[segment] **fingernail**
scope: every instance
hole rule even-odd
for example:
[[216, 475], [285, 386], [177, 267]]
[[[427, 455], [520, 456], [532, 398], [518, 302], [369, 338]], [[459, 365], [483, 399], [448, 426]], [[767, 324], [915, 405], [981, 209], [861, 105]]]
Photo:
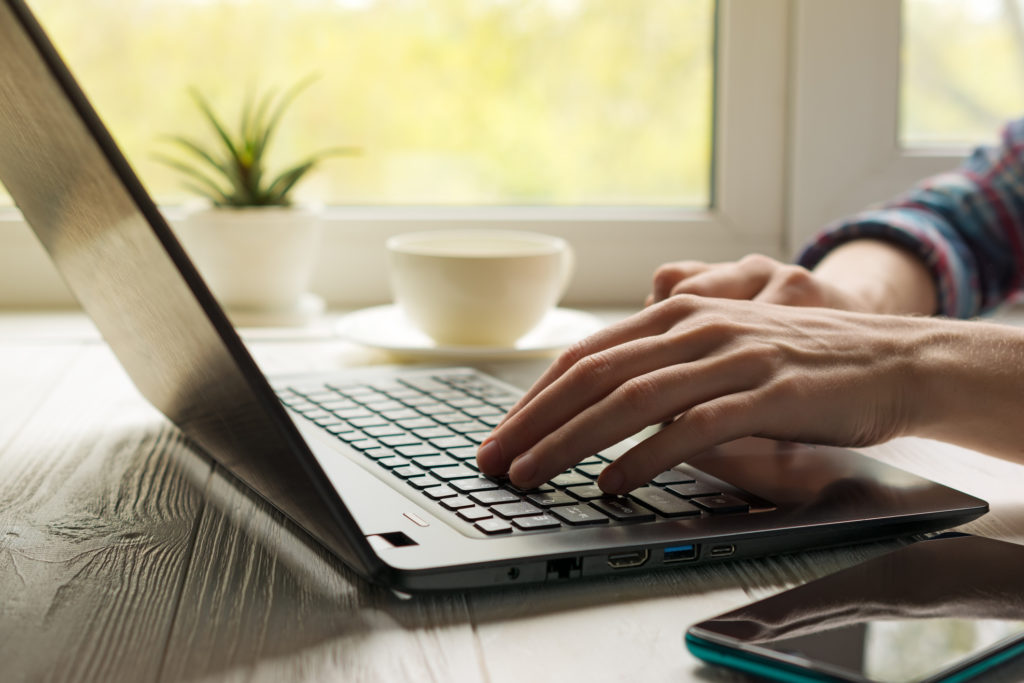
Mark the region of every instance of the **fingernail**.
[[481, 446], [478, 451], [476, 458], [480, 470], [486, 474], [499, 475], [505, 472], [500, 444], [494, 439], [487, 439]]
[[515, 459], [509, 469], [509, 476], [513, 483], [522, 488], [530, 488], [532, 485], [538, 469], [536, 459], [531, 453], [526, 453]]
[[605, 469], [599, 477], [598, 485], [604, 492], [617, 495], [626, 492], [622, 490], [624, 479], [623, 474], [616, 469]]

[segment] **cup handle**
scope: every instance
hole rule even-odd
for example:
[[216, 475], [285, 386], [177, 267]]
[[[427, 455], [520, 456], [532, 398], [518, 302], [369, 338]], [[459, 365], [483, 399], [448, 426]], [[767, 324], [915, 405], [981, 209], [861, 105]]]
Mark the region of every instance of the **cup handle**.
[[576, 260], [574, 250], [570, 244], [566, 241], [565, 248], [562, 252], [562, 280], [557, 300], [560, 301], [564, 296], [572, 279], [574, 273]]

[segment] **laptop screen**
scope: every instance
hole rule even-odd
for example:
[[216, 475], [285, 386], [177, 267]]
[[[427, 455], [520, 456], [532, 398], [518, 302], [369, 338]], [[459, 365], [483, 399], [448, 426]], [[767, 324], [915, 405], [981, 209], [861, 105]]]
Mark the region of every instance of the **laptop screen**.
[[0, 0], [0, 178], [84, 309], [89, 314], [141, 393], [215, 460], [316, 536], [348, 563], [370, 575], [374, 556], [261, 373], [122, 155], [22, 0]]

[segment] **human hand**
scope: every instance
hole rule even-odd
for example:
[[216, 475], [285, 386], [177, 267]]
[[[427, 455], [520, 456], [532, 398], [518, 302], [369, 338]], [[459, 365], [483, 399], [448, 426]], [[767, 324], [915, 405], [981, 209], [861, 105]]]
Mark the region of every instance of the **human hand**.
[[625, 493], [701, 451], [737, 438], [754, 435], [791, 440], [850, 446], [877, 443], [907, 432], [917, 418], [916, 392], [920, 392], [916, 362], [931, 338], [932, 319], [875, 315], [681, 295], [660, 302], [582, 341], [561, 355], [491, 434], [477, 456], [481, 472], [495, 476], [508, 473], [515, 486], [532, 489], [576, 463], [654, 424], [669, 422], [664, 428], [623, 454], [602, 472], [597, 484], [607, 493]]
[[768, 303], [829, 308], [867, 312], [872, 309], [858, 296], [841, 288], [799, 265], [787, 264], [759, 254], [751, 254], [735, 262], [709, 263], [697, 261], [681, 261], [664, 264], [655, 271], [652, 290], [645, 301], [648, 306], [678, 294], [692, 294], [701, 296], [734, 299], [746, 299]]

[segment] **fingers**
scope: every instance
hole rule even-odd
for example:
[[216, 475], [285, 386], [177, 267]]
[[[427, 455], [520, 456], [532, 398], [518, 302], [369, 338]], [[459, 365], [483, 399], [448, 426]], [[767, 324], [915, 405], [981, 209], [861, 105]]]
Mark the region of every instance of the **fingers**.
[[[554, 431], [515, 460], [509, 471], [512, 483], [524, 488], [533, 488], [556, 476], [581, 460], [636, 433], [651, 423], [650, 417], [655, 414], [667, 419], [681, 411], [691, 410], [707, 401], [733, 392], [736, 380], [711, 369], [712, 360], [692, 365], [680, 365], [660, 370], [631, 380]], [[644, 462], [642, 450], [623, 466], [609, 466], [598, 482], [602, 489], [610, 493], [625, 492], [646, 481], [679, 461], [681, 442], [676, 442], [674, 448], [663, 448], [657, 457]], [[656, 469], [663, 460], [670, 463]], [[728, 425], [729, 430], [740, 425]]]
[[823, 285], [817, 281], [813, 274], [803, 267], [794, 265], [788, 265], [780, 267], [774, 271], [768, 281], [757, 295], [752, 299], [759, 302], [801, 306], [824, 306], [827, 302]]
[[560, 355], [535, 383], [508, 412], [496, 429], [498, 429], [529, 403], [542, 391], [581, 360], [590, 356], [622, 345], [635, 340], [655, 336], [663, 333], [686, 316], [694, 307], [692, 303], [680, 298], [668, 307], [646, 309], [624, 320], [607, 327], [579, 342]]
[[610, 494], [624, 494], [647, 483], [659, 474], [701, 452], [728, 441], [758, 433], [756, 409], [751, 405], [751, 398], [745, 391], [726, 395], [694, 406], [684, 413], [670, 425], [659, 431], [625, 453], [606, 467], [597, 482], [601, 489]]
[[690, 261], [663, 265], [655, 272], [653, 290], [647, 301], [649, 305], [678, 294], [690, 294], [707, 297], [735, 299], [753, 299], [769, 283], [777, 270], [786, 266], [781, 263], [764, 255], [753, 254], [736, 262], [713, 264]]
[[[599, 413], [594, 419], [618, 425], [612, 434], [608, 424], [600, 424], [574, 438], [570, 448], [559, 448], [553, 444], [542, 450], [558, 450], [557, 463], [592, 449], [588, 455], [653, 423], [672, 417], [674, 406], [668, 405], [660, 411], [653, 399], [658, 397], [643, 395], [647, 387], [642, 378], [651, 372], [699, 358], [709, 352], [709, 345], [716, 343], [704, 330], [696, 330], [683, 341], [676, 337], [648, 336], [583, 356], [563, 371], [558, 367], [558, 376], [536, 391], [498, 426], [478, 454], [477, 462], [482, 472], [491, 475], [512, 474], [515, 482], [533, 478], [533, 458], [528, 458], [512, 470], [512, 460], [525, 453], [547, 435], [556, 444], [561, 435], [567, 434], [566, 425], [576, 421], [591, 422], [589, 410], [613, 392], [633, 397], [622, 414], [610, 421]], [[538, 468], [541, 473], [551, 472], [551, 476], [567, 467], [552, 464]], [[621, 420], [635, 413], [636, 419]]]
[[661, 265], [656, 271], [653, 280], [653, 290], [647, 299], [647, 305], [660, 302], [668, 298], [677, 284], [715, 267], [713, 264], [695, 261], [684, 261]]
[[[525, 488], [538, 486], [583, 459], [638, 432], [645, 427], [683, 414], [672, 426], [694, 423], [704, 426], [707, 435], [686, 444], [720, 443], [714, 439], [731, 439], [749, 429], [749, 420], [734, 420], [731, 415], [721, 424], [710, 419], [721, 414], [722, 401], [763, 381], [770, 369], [759, 354], [743, 350], [711, 352], [701, 346], [713, 339], [713, 346], [721, 345], [721, 335], [691, 334], [695, 343], [680, 346], [693, 356], [665, 364], [666, 355], [650, 348], [653, 342], [638, 345], [638, 359], [627, 379], [620, 381], [615, 374], [609, 390], [602, 389], [574, 404], [571, 399], [579, 377], [570, 373], [543, 392], [514, 419], [509, 421], [508, 428], [493, 435], [506, 457], [515, 457], [508, 474], [515, 485]], [[609, 468], [610, 474], [599, 482], [604, 490], [616, 493], [648, 480], [676, 462], [679, 456], [678, 443], [674, 453], [651, 452], [659, 455], [645, 464], [642, 450], [619, 466]], [[662, 467], [673, 456], [676, 460]]]

